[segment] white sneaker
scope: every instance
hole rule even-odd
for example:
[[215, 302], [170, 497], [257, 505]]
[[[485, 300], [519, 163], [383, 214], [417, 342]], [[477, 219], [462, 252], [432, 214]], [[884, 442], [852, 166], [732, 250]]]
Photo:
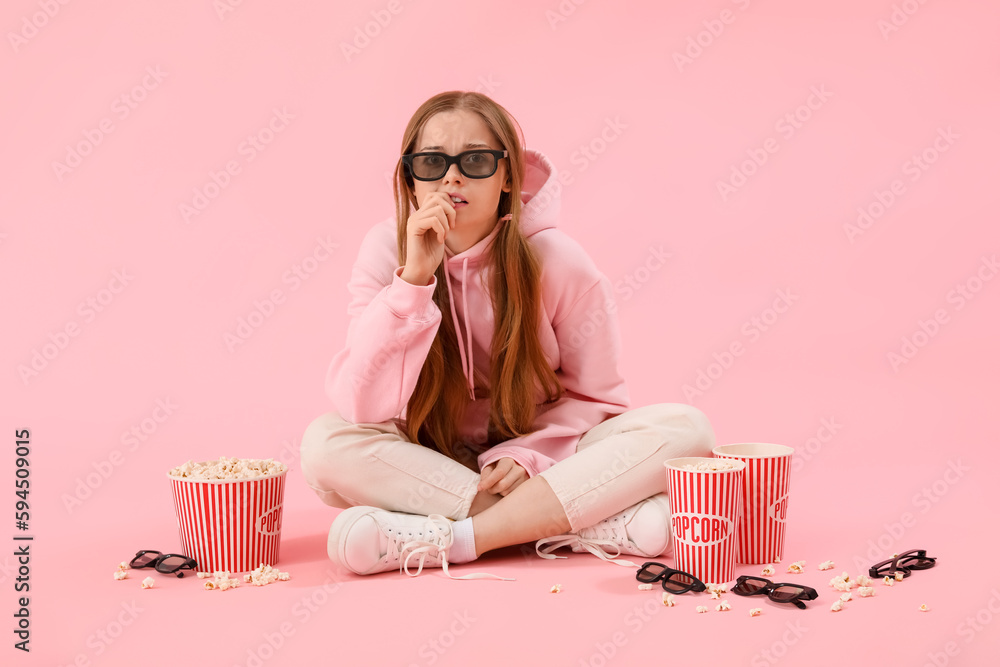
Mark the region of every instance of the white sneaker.
[[[485, 573], [478, 573], [455, 577], [448, 572], [448, 551], [453, 542], [452, 521], [442, 515], [434, 514], [428, 516], [389, 511], [367, 506], [355, 506], [342, 511], [331, 525], [327, 545], [329, 558], [346, 569], [362, 575], [394, 570], [398, 570], [412, 576], [418, 576], [424, 567], [441, 567], [447, 577], [457, 579], [493, 578], [505, 580], [514, 580]], [[409, 572], [410, 559], [419, 556], [417, 572]]]
[[[571, 546], [572, 551], [579, 553], [589, 552], [603, 560], [630, 567], [640, 567], [631, 561], [617, 558], [621, 554], [638, 555], [649, 559], [672, 552], [670, 524], [671, 513], [668, 496], [664, 493], [653, 496], [576, 533], [547, 537], [536, 542], [536, 552], [540, 557], [549, 559], [566, 557], [553, 555], [552, 551], [564, 546]], [[614, 553], [609, 552], [606, 548], [614, 548]]]

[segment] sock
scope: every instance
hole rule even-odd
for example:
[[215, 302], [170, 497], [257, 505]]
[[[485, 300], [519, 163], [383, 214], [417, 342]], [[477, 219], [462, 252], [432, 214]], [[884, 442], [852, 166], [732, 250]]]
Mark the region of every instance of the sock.
[[464, 520], [454, 522], [451, 527], [453, 532], [453, 542], [448, 554], [448, 559], [450, 563], [460, 564], [472, 561], [477, 558], [475, 544], [472, 517], [469, 517]]

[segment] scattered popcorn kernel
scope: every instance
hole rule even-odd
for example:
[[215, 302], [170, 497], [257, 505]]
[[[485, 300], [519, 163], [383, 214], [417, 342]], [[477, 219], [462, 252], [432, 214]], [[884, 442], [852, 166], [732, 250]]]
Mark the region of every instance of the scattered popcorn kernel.
[[662, 602], [664, 606], [671, 607], [675, 606], [674, 595], [664, 592], [662, 595]]
[[857, 584], [851, 580], [847, 572], [843, 572], [841, 575], [833, 577], [830, 581], [830, 585], [837, 590], [845, 592], [848, 591]]
[[[262, 562], [260, 566], [248, 574], [244, 576], [245, 582], [250, 583], [256, 586], [260, 586], [267, 585], [275, 581], [288, 579], [288, 573], [281, 572]], [[282, 575], [285, 575], [283, 579]]]
[[708, 584], [707, 589], [712, 599], [720, 599], [722, 595], [726, 592], [727, 588], [723, 585]]
[[123, 561], [122, 563], [121, 561], [118, 567], [119, 570], [126, 570], [130, 569], [130, 568], [129, 564]]
[[716, 611], [726, 611], [731, 610], [731, 606], [727, 600], [723, 599], [716, 607]]
[[560, 593], [562, 589], [561, 588], [561, 584], [556, 584], [551, 587], [550, 592], [551, 593]]
[[128, 575], [127, 571], [119, 569], [114, 572], [114, 580], [121, 580], [126, 579]]
[[892, 586], [896, 583], [896, 579], [892, 577], [886, 576], [883, 579], [883, 584], [887, 586]]
[[897, 581], [901, 581], [904, 579], [904, 575], [902, 571], [898, 571], [894, 573], [895, 580]]
[[859, 596], [862, 597], [871, 597], [875, 596], [875, 591], [874, 587], [863, 587], [858, 588]]
[[198, 578], [207, 578], [211, 576], [211, 574], [207, 572], [197, 572], [196, 574]]
[[775, 569], [772, 565], [768, 565], [763, 568], [761, 572], [762, 576], [771, 576], [775, 573]]
[[924, 612], [928, 611], [931, 609], [925, 604], [921, 604], [918, 610]]
[[749, 614], [751, 617], [758, 616], [762, 613], [762, 609], [760, 608], [753, 608], [749, 610]]
[[831, 611], [835, 612], [839, 612], [844, 608], [844, 604], [842, 600], [838, 598], [831, 607]]
[[651, 583], [641, 583], [639, 584], [638, 585], [638, 589], [641, 590], [652, 590], [653, 587]]
[[851, 592], [844, 592], [840, 597], [841, 600], [845, 602], [849, 601], [853, 598]]
[[871, 587], [872, 580], [867, 576], [862, 574], [857, 576], [855, 580], [858, 586], [865, 587]]
[[792, 573], [803, 573], [806, 561], [802, 560], [794, 562], [787, 567], [787, 572]]
[[155, 581], [151, 577], [146, 577], [141, 583], [142, 588], [144, 589], [153, 588]]
[[[205, 573], [207, 581], [204, 584], [205, 590], [219, 590], [224, 591], [233, 588], [238, 588], [240, 581], [236, 578], [230, 577], [229, 571], [219, 571], [211, 575]], [[213, 577], [210, 579], [207, 577]]]
[[707, 613], [708, 611], [708, 607], [704, 606], [697, 606], [696, 608], [696, 612], [699, 613]]
[[829, 560], [819, 564], [818, 569], [821, 570], [825, 570], [834, 569], [835, 565], [834, 561]]
[[287, 572], [279, 572], [278, 575], [278, 580], [282, 581], [286, 581], [290, 579], [290, 574]]

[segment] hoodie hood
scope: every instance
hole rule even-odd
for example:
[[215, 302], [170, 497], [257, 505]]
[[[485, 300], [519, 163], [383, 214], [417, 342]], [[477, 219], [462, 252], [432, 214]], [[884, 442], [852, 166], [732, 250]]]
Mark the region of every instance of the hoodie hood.
[[[499, 232], [501, 225], [507, 224], [510, 219], [508, 215], [501, 218], [490, 234], [468, 249], [455, 255], [445, 246], [445, 275], [453, 324], [457, 335], [463, 368], [471, 398], [475, 401], [474, 380], [472, 313], [470, 313], [469, 292], [475, 291], [473, 308], [479, 311], [488, 306], [487, 288], [482, 284], [479, 270], [475, 270], [470, 274], [469, 268], [477, 269], [482, 262], [486, 251]], [[522, 209], [519, 222], [523, 234], [528, 238], [543, 230], [556, 227], [560, 208], [560, 186], [555, 168], [546, 156], [532, 149], [524, 149], [525, 170], [521, 194]], [[459, 286], [464, 328], [460, 325], [456, 305], [458, 298], [452, 284], [453, 279]], [[477, 315], [476, 320], [482, 322], [483, 318]]]

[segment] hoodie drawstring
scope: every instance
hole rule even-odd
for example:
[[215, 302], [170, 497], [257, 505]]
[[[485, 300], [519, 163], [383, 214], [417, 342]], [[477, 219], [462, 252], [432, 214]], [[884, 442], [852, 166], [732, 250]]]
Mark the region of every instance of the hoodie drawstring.
[[[471, 400], [475, 401], [474, 380], [474, 371], [472, 337], [470, 326], [470, 316], [467, 299], [468, 263], [468, 256], [463, 259], [462, 282], [462, 293], [465, 330], [468, 337], [467, 342], [463, 336], [458, 321], [448, 268], [446, 262], [445, 269], [446, 284], [449, 294], [449, 302], [454, 326], [458, 340], [463, 370], [467, 378], [467, 384]], [[499, 219], [498, 223], [511, 220], [513, 214], [507, 214]]]
[[[463, 371], [467, 378], [467, 384], [470, 395], [470, 399], [475, 400], [473, 377], [472, 342], [472, 336], [469, 327], [469, 317], [466, 287], [468, 258], [464, 258], [463, 263], [463, 271], [462, 290], [465, 327], [468, 337], [467, 344], [464, 339], [458, 321], [454, 299], [454, 295], [451, 285], [449, 271], [445, 269], [446, 282], [449, 293], [449, 301], [453, 323], [458, 339]], [[466, 354], [466, 344], [468, 348], [468, 354]]]

